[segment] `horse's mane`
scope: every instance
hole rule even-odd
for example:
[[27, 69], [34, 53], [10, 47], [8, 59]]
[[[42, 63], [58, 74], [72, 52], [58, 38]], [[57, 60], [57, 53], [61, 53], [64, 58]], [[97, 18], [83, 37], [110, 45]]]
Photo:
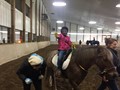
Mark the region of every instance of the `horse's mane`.
[[89, 47], [85, 46], [87, 47], [78, 47], [75, 53], [73, 54], [78, 55], [80, 55], [76, 57], [76, 56], [74, 57], [78, 58], [78, 57], [82, 59], [86, 59], [91, 57], [91, 56], [95, 55], [96, 51], [97, 53], [98, 46], [94, 46], [93, 48], [93, 46]]

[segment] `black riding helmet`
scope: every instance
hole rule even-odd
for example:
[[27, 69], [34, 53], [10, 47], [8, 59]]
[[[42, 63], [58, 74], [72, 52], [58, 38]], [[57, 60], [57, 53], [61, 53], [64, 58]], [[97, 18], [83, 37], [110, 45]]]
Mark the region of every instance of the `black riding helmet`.
[[68, 29], [65, 25], [63, 28], [62, 26], [61, 33], [65, 36], [66, 36], [68, 32]]

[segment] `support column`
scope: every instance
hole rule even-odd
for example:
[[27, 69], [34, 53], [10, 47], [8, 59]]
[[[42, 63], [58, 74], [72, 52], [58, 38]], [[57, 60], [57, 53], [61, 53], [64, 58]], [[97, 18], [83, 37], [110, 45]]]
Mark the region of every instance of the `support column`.
[[38, 17], [39, 21], [38, 32], [38, 39], [40, 35], [40, 13], [41, 15], [40, 10], [40, 6], [41, 4], [39, 0], [39, 7], [38, 11], [39, 15]]
[[102, 38], [101, 42], [103, 42], [103, 29], [102, 32]]
[[23, 41], [23, 31], [20, 31], [20, 39], [22, 43]]
[[80, 41], [78, 39], [78, 33], [77, 35], [79, 26], [77, 23], [77, 25], [76, 28], [77, 26], [76, 31], [76, 42]]
[[85, 30], [83, 30], [83, 42], [85, 42], [84, 37], [85, 39]]
[[[71, 33], [71, 23], [70, 21], [69, 32]], [[69, 35], [70, 37], [70, 39], [72, 35], [71, 34]]]
[[66, 21], [64, 21], [64, 26], [66, 26]]
[[28, 36], [28, 41], [31, 42], [32, 42], [32, 0], [30, 0], [30, 32]]
[[25, 5], [26, 0], [22, 0], [22, 6], [23, 18], [23, 40], [21, 41], [25, 42], [25, 37], [26, 25], [26, 7], [25, 9], [26, 3]]
[[12, 32], [8, 34], [10, 34], [10, 41], [9, 39], [10, 43], [15, 43], [15, 0], [11, 0], [11, 28], [10, 32]]
[[8, 42], [6, 43], [11, 43], [11, 30], [12, 29], [8, 28], [8, 33], [7, 34], [8, 38], [7, 36]]
[[40, 36], [42, 36], [42, 11], [43, 5], [42, 1], [40, 1]]
[[37, 16], [38, 18], [37, 11], [37, 0], [35, 2], [35, 41], [37, 41]]
[[91, 39], [91, 26], [90, 28], [90, 41]]
[[97, 32], [97, 39], [95, 40], [98, 40], [98, 29]]

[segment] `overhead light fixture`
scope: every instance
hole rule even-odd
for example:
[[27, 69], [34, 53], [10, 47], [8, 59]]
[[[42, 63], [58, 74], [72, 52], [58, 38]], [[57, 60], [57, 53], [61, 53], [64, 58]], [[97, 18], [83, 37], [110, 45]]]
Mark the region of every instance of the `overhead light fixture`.
[[120, 4], [117, 4], [116, 7], [119, 8], [120, 8]]
[[97, 30], [102, 30], [104, 28], [97, 28]]
[[96, 21], [89, 21], [89, 24], [96, 24]]
[[82, 30], [86, 29], [83, 27], [78, 28], [81, 30]]
[[120, 31], [120, 29], [115, 29], [115, 31]]
[[66, 3], [64, 2], [53, 2], [53, 6], [59, 6], [57, 7], [66, 6]]
[[60, 20], [59, 20], [55, 22], [61, 24], [64, 22]]
[[7, 31], [0, 31], [0, 33], [7, 33]]
[[58, 29], [61, 29], [63, 27], [58, 27]]
[[120, 22], [115, 22], [115, 24], [120, 25]]

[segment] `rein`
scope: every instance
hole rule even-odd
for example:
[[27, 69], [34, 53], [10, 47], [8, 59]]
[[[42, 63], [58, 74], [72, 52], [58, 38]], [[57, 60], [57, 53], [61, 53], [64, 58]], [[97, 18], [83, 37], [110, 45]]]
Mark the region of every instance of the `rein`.
[[85, 68], [80, 65], [79, 66], [83, 71], [88, 72]]

